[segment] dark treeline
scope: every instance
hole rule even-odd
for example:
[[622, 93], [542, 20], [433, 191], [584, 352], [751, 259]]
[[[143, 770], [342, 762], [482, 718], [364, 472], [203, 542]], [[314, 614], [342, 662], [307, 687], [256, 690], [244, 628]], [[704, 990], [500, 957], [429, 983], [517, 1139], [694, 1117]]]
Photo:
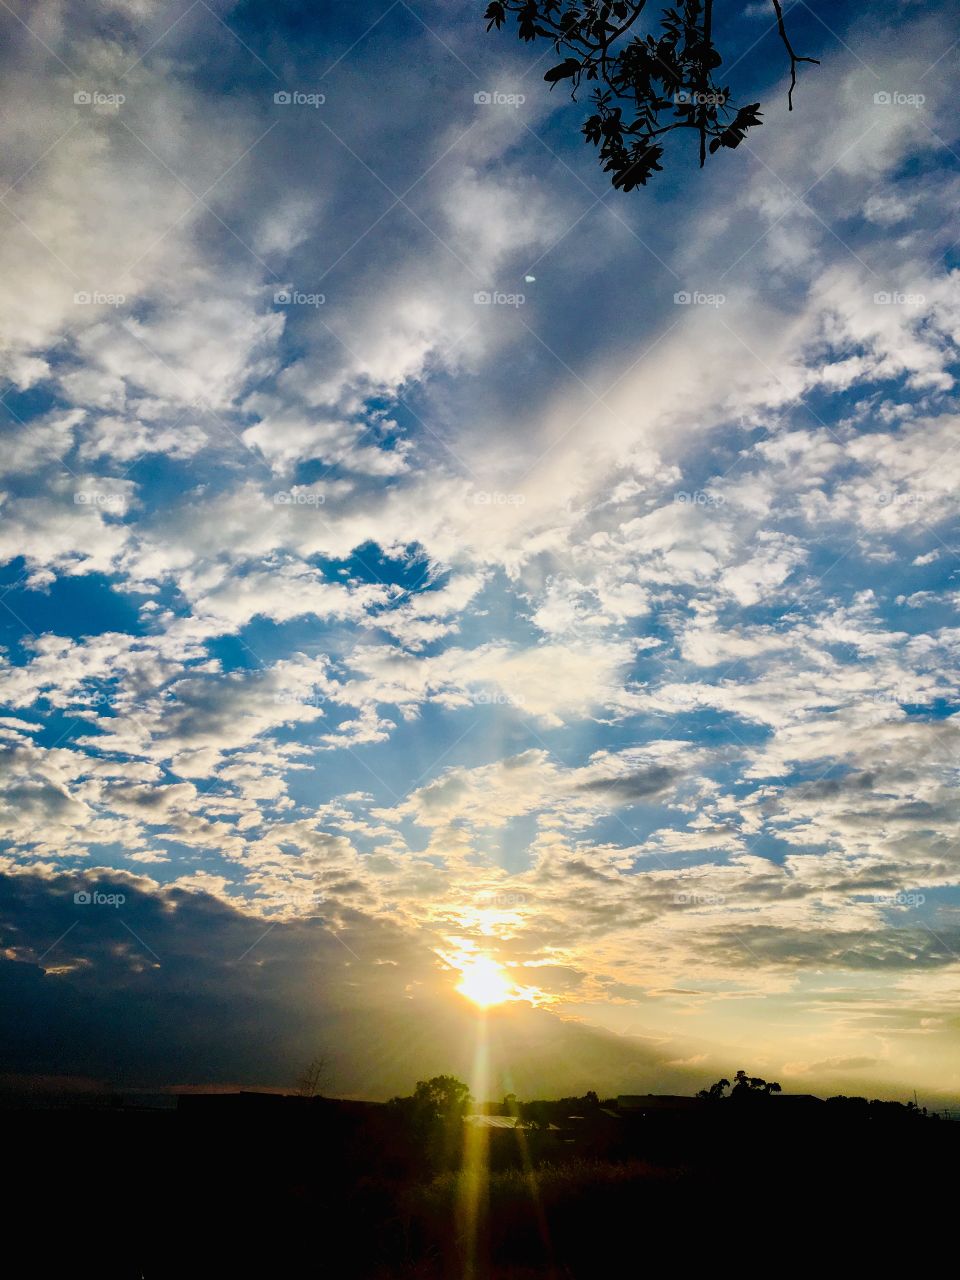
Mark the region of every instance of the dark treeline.
[[[128, 1277], [143, 1280], [188, 1276], [409, 1277], [413, 1280], [555, 1277], [562, 1280], [623, 1275], [622, 1257], [637, 1257], [638, 1240], [682, 1249], [686, 1263], [761, 1257], [789, 1227], [792, 1258], [830, 1235], [832, 1258], [849, 1248], [859, 1268], [870, 1253], [890, 1255], [890, 1234], [931, 1228], [949, 1195], [960, 1144], [960, 1126], [927, 1115], [913, 1104], [789, 1094], [743, 1072], [692, 1097], [585, 1095], [553, 1100], [502, 1099], [477, 1105], [463, 1083], [447, 1075], [419, 1082], [411, 1095], [380, 1104], [328, 1099], [303, 1089], [298, 1095], [249, 1093], [182, 1096], [175, 1111], [113, 1104], [9, 1107], [2, 1113], [8, 1167], [14, 1171], [7, 1219], [32, 1237], [38, 1265], [29, 1275]], [[54, 1194], [67, 1199], [85, 1240], [40, 1229]]]

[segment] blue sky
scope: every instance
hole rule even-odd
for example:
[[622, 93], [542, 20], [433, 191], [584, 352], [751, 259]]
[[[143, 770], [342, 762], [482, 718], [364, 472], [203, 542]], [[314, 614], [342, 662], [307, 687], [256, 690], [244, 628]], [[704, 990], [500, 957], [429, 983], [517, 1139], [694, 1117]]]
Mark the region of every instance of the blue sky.
[[[614, 192], [578, 133], [586, 109], [541, 81], [551, 53], [484, 30], [479, 3], [206, 4], [43, 2], [6, 11], [4, 140], [0, 592], [4, 980], [12, 991], [41, 990], [55, 1020], [88, 1000], [168, 1009], [159, 1040], [184, 1042], [176, 1078], [265, 1079], [273, 1068], [251, 1049], [213, 1055], [194, 1038], [204, 1019], [268, 1006], [287, 1054], [343, 1034], [343, 1019], [417, 1017], [440, 1058], [462, 965], [490, 956], [521, 995], [501, 1016], [605, 1036], [613, 1083], [659, 1086], [744, 1066], [808, 1088], [960, 1095], [955, 1059], [958, 985], [958, 455], [957, 20], [951, 6], [790, 5], [793, 43], [822, 64], [802, 67], [792, 115], [770, 5], [726, 5], [718, 38], [740, 100], [763, 99], [764, 126], [701, 170], [683, 139], [647, 190]], [[58, 1057], [38, 1033], [22, 1070], [109, 1075], [123, 1050]], [[336, 1058], [339, 1088], [377, 1092], [352, 1047]], [[158, 1054], [128, 1064], [130, 1078], [173, 1080]], [[124, 911], [73, 902], [92, 887], [126, 895]], [[225, 977], [216, 965], [242, 935], [254, 957]]]

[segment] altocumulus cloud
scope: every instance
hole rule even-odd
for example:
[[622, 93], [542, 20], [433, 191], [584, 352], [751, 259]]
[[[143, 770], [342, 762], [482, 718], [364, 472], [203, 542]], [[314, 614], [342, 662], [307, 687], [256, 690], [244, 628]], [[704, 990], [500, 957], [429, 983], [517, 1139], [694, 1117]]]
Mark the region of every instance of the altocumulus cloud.
[[[957, 440], [956, 375], [960, 301], [950, 226], [958, 190], [953, 103], [932, 68], [957, 27], [948, 5], [897, 28], [845, 7], [811, 36], [831, 83], [786, 115], [781, 84], [763, 85], [766, 126], [724, 165], [678, 177], [669, 204], [610, 196], [576, 137], [576, 107], [530, 87], [528, 52], [487, 41], [474, 6], [361, 4], [305, 23], [287, 8], [40, 2], [1, 55], [18, 111], [0, 129], [6, 192], [0, 299], [5, 419], [0, 543], [3, 613], [0, 821], [6, 884], [4, 985], [16, 1013], [34, 1006], [17, 1069], [49, 1070], [67, 1028], [80, 1046], [63, 1070], [160, 1078], [278, 1079], [310, 1040], [338, 1041], [343, 1088], [401, 1089], [430, 1053], [363, 1076], [362, 1024], [416, 1007], [440, 1054], [461, 1034], [442, 955], [452, 942], [491, 949], [545, 1007], [529, 1012], [544, 1029], [568, 1013], [602, 1027], [590, 1063], [616, 1062], [610, 1085], [673, 1080], [663, 1062], [709, 1061], [714, 1041], [764, 1049], [762, 1009], [801, 1011], [818, 1050], [797, 1037], [779, 1060], [881, 1081], [944, 1079], [957, 977]], [[74, 906], [69, 889], [88, 868], [128, 897], [122, 912]], [[633, 1028], [672, 1041], [661, 1061], [610, 1037]], [[882, 84], [926, 94], [922, 110], [874, 100]], [[523, 105], [475, 104], [477, 85], [497, 83]], [[715, 308], [674, 303], [692, 291], [725, 297]], [[323, 104], [274, 101], [283, 85]], [[700, 1040], [678, 1042], [695, 1006]], [[477, 303], [493, 293], [524, 298], [514, 306]]]

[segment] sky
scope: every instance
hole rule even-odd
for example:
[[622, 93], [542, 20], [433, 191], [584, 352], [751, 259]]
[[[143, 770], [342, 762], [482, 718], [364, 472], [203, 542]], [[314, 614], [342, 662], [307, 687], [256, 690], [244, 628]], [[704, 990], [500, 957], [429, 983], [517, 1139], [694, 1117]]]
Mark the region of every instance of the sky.
[[956, 111], [960, 22], [951, 4], [791, 4], [787, 20], [804, 64], [789, 114], [787, 67], [768, 4], [724, 5], [717, 36], [738, 99], [763, 102], [764, 125], [698, 170], [695, 145], [680, 136], [648, 188], [617, 193], [578, 133], [587, 108], [541, 80], [553, 52], [485, 29], [480, 2], [3, 2], [0, 240], [0, 991], [10, 1076], [145, 1086], [285, 1085], [316, 1052], [327, 1058], [332, 1091], [383, 1098], [428, 1074], [469, 1071], [478, 1019], [495, 1047], [493, 1085], [544, 1097], [561, 1090], [689, 1091], [742, 1067], [800, 1090], [956, 1100], [960, 947], [958, 415], [960, 141]]

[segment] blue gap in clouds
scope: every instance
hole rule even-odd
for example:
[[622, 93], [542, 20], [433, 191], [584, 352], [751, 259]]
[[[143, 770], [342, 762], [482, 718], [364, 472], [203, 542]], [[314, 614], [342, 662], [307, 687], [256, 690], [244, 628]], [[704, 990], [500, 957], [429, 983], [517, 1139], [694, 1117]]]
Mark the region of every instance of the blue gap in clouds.
[[389, 5], [379, 0], [356, 0], [350, 5], [317, 5], [314, 0], [282, 0], [265, 7], [261, 0], [242, 0], [230, 13], [231, 28], [250, 45], [269, 63], [270, 45], [275, 42], [289, 58], [291, 50], [314, 59], [322, 49], [330, 62], [349, 51], [351, 45], [362, 40], [374, 22], [383, 16]]
[[114, 591], [110, 577], [97, 573], [60, 577], [48, 587], [41, 589], [27, 589], [23, 584], [26, 568], [24, 559], [20, 558], [5, 565], [0, 573], [0, 593], [7, 608], [0, 609], [0, 638], [5, 645], [18, 644], [31, 632], [37, 635], [51, 633], [73, 639], [115, 631], [143, 635], [146, 629], [139, 615], [136, 597]]
[[345, 558], [333, 559], [322, 557], [312, 557], [310, 563], [322, 569], [331, 580], [356, 580], [368, 583], [378, 583], [397, 586], [411, 592], [426, 584], [429, 579], [429, 559], [415, 546], [406, 547], [403, 556], [389, 557], [376, 542], [367, 542], [357, 547]]
[[527, 871], [532, 864], [530, 849], [537, 835], [538, 821], [536, 814], [523, 814], [511, 818], [501, 827], [479, 832], [474, 844], [478, 855], [470, 860], [481, 864], [487, 860], [513, 875]]
[[[135, 874], [145, 874], [165, 885], [194, 869], [223, 874], [227, 880], [235, 884], [237, 879], [237, 864], [208, 849], [199, 849], [180, 843], [160, 829], [148, 833], [148, 844], [154, 850], [169, 857], [169, 861], [154, 863], [131, 863], [119, 850], [114, 864]], [[201, 791], [203, 786], [203, 780], [196, 780]]]
[[[833, 445], [839, 445], [863, 435], [898, 436], [914, 425], [909, 421], [894, 423], [883, 420], [878, 411], [885, 402], [903, 403], [905, 396], [903, 379], [900, 375], [884, 379], [873, 379], [869, 384], [857, 383], [840, 393], [822, 385], [808, 389], [789, 423], [793, 429], [807, 431]], [[849, 476], [870, 475], [872, 468], [869, 464], [849, 457], [841, 467], [831, 472], [827, 482], [830, 486]], [[861, 349], [861, 343], [849, 341], [839, 356], [851, 354]], [[947, 397], [935, 391], [930, 394], [930, 405], [937, 401], [944, 405], [949, 403]], [[871, 306], [874, 287], [871, 283], [867, 300]], [[882, 282], [874, 284], [877, 291], [886, 286]]]
[[[2, 424], [3, 430], [14, 434], [22, 432], [24, 423], [28, 424], [33, 418], [46, 414], [57, 406], [57, 399], [45, 386], [35, 386], [25, 390], [14, 389], [7, 391], [4, 397], [4, 406], [13, 416], [13, 420]], [[67, 407], [63, 405], [63, 411], [68, 412]]]
[[236, 633], [219, 635], [206, 641], [208, 652], [221, 662], [224, 671], [268, 670], [277, 661], [287, 660], [297, 653], [315, 657], [324, 654], [336, 662], [356, 644], [356, 633], [351, 623], [340, 620], [325, 620], [308, 611], [288, 621], [278, 622], [258, 615]]
[[206, 648], [211, 657], [218, 660], [224, 673], [249, 670], [256, 670], [266, 666], [267, 662], [260, 652], [267, 646], [257, 641], [255, 625], [251, 624], [239, 633], [223, 635], [206, 640]]
[[181, 59], [177, 70], [185, 78], [192, 70], [197, 89], [215, 98], [239, 97], [269, 90], [270, 98], [277, 88], [295, 88], [311, 92], [324, 89], [320, 74], [341, 55], [347, 54], [388, 6], [375, 0], [356, 0], [350, 5], [317, 4], [314, 0], [274, 0], [269, 5], [260, 0], [246, 0], [223, 14], [227, 29], [207, 5], [192, 6], [195, 10], [178, 29], [181, 38], [188, 33], [192, 57], [190, 64]]
[[[180, 460], [158, 453], [141, 454], [129, 467], [121, 467], [123, 478], [137, 484], [151, 511], [161, 511], [208, 500], [207, 484], [198, 485], [198, 477], [201, 473], [194, 458]], [[204, 474], [205, 479], [212, 479], [216, 474], [207, 470]], [[204, 415], [201, 410], [196, 415], [198, 419]], [[233, 484], [231, 478], [227, 483], [227, 488]]]
[[[377, 804], [388, 808], [400, 803], [411, 791], [425, 787], [449, 769], [459, 767], [472, 768], [500, 758], [503, 737], [502, 726], [508, 707], [474, 706], [453, 711], [430, 704], [421, 707], [416, 721], [404, 721], [391, 706], [380, 707], [380, 714], [396, 724], [386, 742], [334, 746], [332, 750], [318, 751], [313, 769], [293, 774], [289, 781], [290, 794], [296, 802], [310, 807], [325, 803], [344, 793], [360, 790], [373, 794]], [[291, 726], [289, 739], [306, 743], [329, 731], [340, 720], [353, 718], [355, 710], [326, 704], [327, 716], [312, 724]], [[516, 749], [524, 749], [532, 743], [525, 742]]]

